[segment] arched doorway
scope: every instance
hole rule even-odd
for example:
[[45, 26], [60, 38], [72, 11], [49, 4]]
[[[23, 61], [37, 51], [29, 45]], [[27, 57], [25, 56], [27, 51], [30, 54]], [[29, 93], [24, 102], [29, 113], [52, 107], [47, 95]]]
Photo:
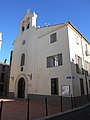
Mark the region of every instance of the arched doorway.
[[25, 82], [24, 78], [20, 78], [18, 82], [18, 98], [25, 98]]

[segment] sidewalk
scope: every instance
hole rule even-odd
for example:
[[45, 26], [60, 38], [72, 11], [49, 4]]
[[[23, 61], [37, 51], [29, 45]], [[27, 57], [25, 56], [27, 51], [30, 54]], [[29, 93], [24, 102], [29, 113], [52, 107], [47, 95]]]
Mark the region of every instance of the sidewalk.
[[[27, 120], [27, 107], [28, 103], [27, 100], [23, 99], [10, 100], [10, 99], [0, 99], [1, 102], [3, 100], [4, 102], [3, 101], [2, 115], [2, 119], [0, 120]], [[35, 120], [33, 119], [39, 118], [45, 116], [46, 116], [45, 105], [45, 104], [38, 102], [33, 102], [29, 101], [29, 110], [30, 108], [29, 112], [30, 120]], [[52, 105], [54, 106], [49, 106], [50, 114], [52, 114], [58, 111], [60, 111], [60, 107], [58, 106], [56, 106]]]

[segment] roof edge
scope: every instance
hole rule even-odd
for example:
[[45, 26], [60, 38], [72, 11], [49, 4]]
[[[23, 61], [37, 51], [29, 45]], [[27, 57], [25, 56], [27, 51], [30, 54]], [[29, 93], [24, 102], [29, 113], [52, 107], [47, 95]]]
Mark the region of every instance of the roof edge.
[[87, 41], [85, 42], [88, 42], [90, 46], [90, 43], [82, 34], [71, 22], [66, 22], [67, 26], [68, 24], [72, 26], [70, 27], [73, 27], [82, 37], [83, 38]]

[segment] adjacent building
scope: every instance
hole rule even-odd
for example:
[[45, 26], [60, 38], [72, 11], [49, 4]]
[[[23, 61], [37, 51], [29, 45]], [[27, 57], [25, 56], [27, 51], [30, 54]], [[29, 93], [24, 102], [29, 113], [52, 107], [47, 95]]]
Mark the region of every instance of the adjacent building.
[[22, 20], [20, 24], [20, 32], [15, 41], [14, 42], [14, 43], [11, 66], [10, 80], [9, 89], [9, 95], [16, 98], [26, 98], [31, 96], [32, 95], [46, 95], [50, 96], [54, 95], [59, 96], [61, 95], [70, 97], [71, 93], [74, 97], [81, 96], [85, 96], [90, 94], [90, 44], [86, 39], [70, 22], [66, 22], [61, 24], [53, 25], [45, 25], [44, 27], [36, 26], [36, 22], [37, 16], [35, 13], [36, 12], [32, 13], [27, 12]]
[[10, 65], [9, 65], [5, 62], [0, 62], [0, 96], [8, 96], [9, 88], [9, 84], [10, 70]]
[[[9, 90], [9, 84], [10, 70], [10, 65], [9, 65], [5, 62], [7, 62], [6, 58], [4, 62], [0, 62], [0, 97], [3, 96], [8, 96]], [[1, 51], [2, 39], [2, 34], [0, 31], [0, 49]]]

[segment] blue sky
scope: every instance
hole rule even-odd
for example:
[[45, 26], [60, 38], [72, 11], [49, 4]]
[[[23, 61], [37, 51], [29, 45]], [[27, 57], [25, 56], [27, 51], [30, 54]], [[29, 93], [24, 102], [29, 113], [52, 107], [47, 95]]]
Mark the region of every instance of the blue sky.
[[67, 21], [70, 21], [83, 35], [90, 43], [90, 0], [0, 0], [0, 32], [4, 33], [3, 34], [3, 42], [2, 47], [0, 53], [0, 62], [3, 61], [5, 60], [3, 59], [7, 59], [9, 64], [10, 52], [13, 48], [12, 42], [13, 44], [13, 42], [16, 38], [19, 32], [19, 24], [21, 20], [24, 16], [28, 8], [31, 12], [36, 12], [38, 16], [37, 23], [37, 25], [44, 26], [44, 22], [52, 24], [51, 25], [63, 23]]

